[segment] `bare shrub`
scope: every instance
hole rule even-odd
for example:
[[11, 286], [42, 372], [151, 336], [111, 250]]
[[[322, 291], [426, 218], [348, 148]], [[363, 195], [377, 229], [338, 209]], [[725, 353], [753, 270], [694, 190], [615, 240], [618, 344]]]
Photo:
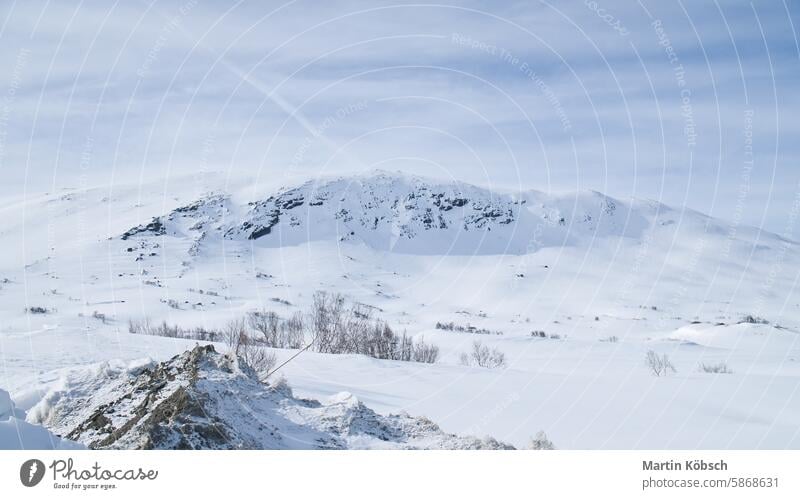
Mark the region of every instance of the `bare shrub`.
[[34, 306], [26, 308], [26, 312], [30, 314], [46, 314], [50, 312], [50, 310], [45, 307], [37, 306]]
[[438, 360], [439, 354], [439, 348], [434, 345], [425, 343], [424, 338], [420, 338], [414, 345], [412, 359], [415, 362], [430, 363], [434, 363]]
[[316, 292], [313, 296], [311, 316], [311, 325], [315, 340], [315, 347], [318, 352], [325, 353], [337, 353], [340, 341], [342, 322], [342, 317], [344, 313], [344, 298], [338, 294], [331, 295], [325, 292]]
[[552, 441], [550, 441], [544, 431], [540, 431], [534, 436], [536, 437], [531, 438], [529, 443], [528, 448], [532, 450], [555, 450], [555, 447]]
[[296, 312], [292, 317], [285, 321], [282, 325], [284, 340], [284, 347], [296, 349], [302, 347], [304, 343], [305, 329], [305, 321], [302, 312]]
[[749, 314], [744, 316], [740, 319], [739, 323], [758, 324], [763, 324], [761, 325], [769, 324], [769, 321], [763, 318]]
[[248, 334], [244, 319], [238, 319], [229, 322], [224, 329], [222, 336], [225, 343], [231, 353], [239, 358], [256, 371], [259, 377], [263, 382], [277, 363], [277, 358], [274, 353], [267, 351], [264, 347], [260, 346], [254, 338]]
[[275, 312], [269, 311], [260, 311], [248, 313], [248, 325], [258, 333], [258, 340], [265, 346], [276, 348], [291, 348], [296, 349], [303, 347], [305, 336], [305, 321], [301, 312], [297, 312], [290, 318], [286, 320], [280, 318]]
[[177, 326], [171, 326], [166, 323], [166, 321], [164, 321], [157, 327], [155, 335], [172, 338], [180, 338], [180, 328]]
[[229, 321], [222, 331], [222, 340], [230, 352], [239, 355], [239, 350], [243, 344], [247, 342], [247, 331], [245, 321], [241, 319]]
[[130, 334], [134, 334], [153, 335], [153, 329], [149, 318], [145, 318], [141, 320], [136, 320], [130, 319], [128, 325], [128, 331]]
[[104, 324], [108, 323], [107, 322], [107, 316], [103, 313], [101, 313], [95, 310], [92, 314], [92, 317], [99, 320]]
[[452, 322], [447, 323], [437, 322], [435, 328], [439, 330], [476, 334], [493, 335], [503, 335], [503, 331], [495, 331], [484, 328], [479, 328], [469, 324], [463, 325], [459, 325]]
[[725, 362], [721, 362], [717, 364], [710, 364], [700, 363], [698, 367], [700, 371], [704, 373], [717, 374], [732, 374], [733, 372], [728, 366]]
[[171, 308], [174, 309], [179, 310], [181, 309], [180, 304], [177, 300], [173, 299], [162, 299], [161, 301]]
[[277, 358], [275, 354], [256, 344], [250, 342], [246, 342], [239, 348], [239, 357], [257, 373], [260, 380], [264, 381], [268, 376], [277, 363]]
[[423, 342], [417, 344], [407, 334], [397, 335], [386, 322], [372, 317], [373, 308], [357, 303], [349, 305], [341, 295], [318, 292], [314, 296], [310, 319], [315, 351], [323, 353], [343, 354], [349, 353], [361, 354], [380, 359], [425, 362], [432, 363], [438, 359], [438, 347]]
[[145, 318], [141, 320], [135, 320], [131, 319], [128, 323], [128, 332], [131, 334], [150, 335], [154, 335], [154, 330], [152, 326], [151, 322], [149, 318]]
[[252, 312], [248, 314], [248, 322], [251, 328], [256, 330], [260, 335], [260, 339], [264, 345], [271, 347], [280, 347], [279, 332], [280, 321], [278, 316], [275, 312], [269, 311], [262, 311], [258, 312]]
[[504, 367], [506, 364], [504, 353], [495, 348], [490, 349], [479, 341], [475, 341], [470, 352], [461, 354], [460, 359], [462, 365], [471, 366], [477, 366], [487, 368], [495, 368]]
[[219, 340], [221, 335], [219, 331], [211, 329], [207, 329], [203, 327], [197, 327], [188, 332], [188, 336], [180, 336], [201, 341], [215, 342]]
[[129, 334], [135, 334], [159, 336], [188, 339], [192, 339], [200, 341], [207, 341], [211, 342], [218, 341], [221, 337], [221, 332], [216, 330], [199, 327], [189, 329], [185, 329], [178, 326], [171, 326], [164, 322], [157, 326], [153, 326], [149, 318], [145, 318], [141, 320], [129, 320], [128, 327]]
[[[335, 354], [363, 354], [374, 358], [432, 363], [438, 360], [439, 348], [421, 338], [417, 342], [405, 333], [401, 335], [394, 332], [387, 322], [372, 316], [375, 307], [357, 303], [349, 305], [342, 295], [319, 292], [314, 294], [311, 312], [306, 315], [299, 311], [285, 320], [273, 312], [264, 310], [250, 313], [244, 318], [231, 321], [222, 330], [200, 328], [188, 329], [169, 325], [165, 322], [154, 327], [148, 318], [136, 321], [130, 320], [128, 329], [131, 334], [143, 334], [208, 341], [222, 341], [232, 353], [245, 357], [242, 348], [253, 347], [288, 348], [304, 350], [314, 348], [317, 352]], [[312, 334], [311, 342], [306, 343], [307, 329]]]
[[600, 339], [601, 342], [616, 343], [620, 340], [619, 339], [617, 336], [612, 336], [614, 335], [604, 338]]
[[669, 374], [670, 372], [675, 373], [677, 372], [673, 365], [666, 354], [660, 356], [650, 349], [646, 354], [645, 362], [651, 373], [657, 377], [665, 376]]
[[398, 360], [407, 353], [407, 338], [398, 339], [388, 324], [380, 321], [375, 321], [367, 332], [367, 337], [364, 342], [365, 351], [363, 353], [372, 357], [383, 359], [393, 359]]
[[411, 361], [413, 358], [413, 340], [404, 332], [401, 337], [398, 338], [396, 342], [397, 347], [393, 353], [393, 359], [403, 361]]

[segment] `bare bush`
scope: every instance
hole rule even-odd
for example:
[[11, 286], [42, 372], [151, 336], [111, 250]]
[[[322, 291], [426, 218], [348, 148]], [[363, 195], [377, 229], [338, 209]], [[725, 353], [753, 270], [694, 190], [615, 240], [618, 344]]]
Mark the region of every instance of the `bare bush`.
[[760, 324], [764, 325], [769, 324], [769, 321], [763, 318], [749, 314], [744, 316], [740, 319], [739, 323], [756, 324]]
[[278, 316], [275, 312], [269, 311], [261, 311], [259, 312], [252, 312], [248, 314], [248, 322], [251, 328], [256, 330], [260, 334], [260, 338], [263, 344], [270, 347], [280, 347], [279, 333], [280, 321]]
[[175, 325], [171, 326], [166, 323], [164, 320], [158, 328], [157, 335], [165, 337], [174, 338], [179, 338], [180, 332], [180, 328]]
[[[129, 333], [142, 334], [209, 341], [222, 341], [232, 353], [243, 356], [241, 349], [250, 346], [259, 347], [303, 349], [314, 348], [317, 352], [336, 354], [360, 354], [382, 359], [435, 363], [439, 356], [439, 348], [421, 338], [417, 342], [405, 333], [401, 335], [394, 332], [387, 322], [372, 316], [374, 308], [363, 304], [348, 304], [342, 295], [319, 292], [314, 295], [311, 312], [306, 315], [299, 311], [285, 320], [273, 312], [264, 310], [250, 313], [245, 318], [232, 321], [221, 330], [208, 330], [203, 328], [185, 329], [178, 326], [170, 326], [166, 322], [154, 327], [147, 318], [139, 321], [129, 320]], [[312, 342], [306, 343], [307, 331], [311, 333]]]
[[412, 360], [416, 362], [429, 363], [434, 363], [438, 360], [439, 354], [439, 348], [434, 345], [425, 343], [424, 338], [420, 338], [414, 345], [413, 350], [413, 356]]
[[495, 348], [490, 349], [479, 341], [475, 341], [470, 352], [461, 354], [460, 359], [462, 365], [471, 366], [475, 366], [487, 368], [495, 368], [504, 367], [506, 364], [504, 353]]
[[130, 320], [128, 326], [128, 333], [135, 334], [159, 336], [214, 342], [219, 340], [222, 336], [220, 331], [199, 327], [188, 329], [182, 328], [178, 326], [171, 326], [163, 322], [157, 326], [153, 326], [149, 318], [139, 320]]
[[676, 373], [676, 370], [666, 354], [660, 356], [650, 349], [646, 354], [645, 362], [651, 373], [657, 377], [665, 376], [670, 373]]
[[315, 347], [318, 352], [325, 353], [337, 353], [341, 337], [342, 319], [344, 312], [344, 298], [338, 294], [331, 295], [325, 292], [316, 292], [313, 297], [311, 316], [311, 325], [315, 340]]
[[263, 382], [277, 363], [277, 358], [274, 353], [269, 352], [256, 341], [247, 331], [245, 321], [241, 319], [230, 321], [223, 330], [223, 338], [226, 345], [231, 353], [239, 358], [254, 370]]
[[26, 308], [26, 312], [30, 314], [46, 314], [50, 312], [50, 310], [45, 307], [37, 306], [34, 306]]
[[141, 320], [136, 320], [130, 319], [128, 325], [128, 332], [132, 334], [153, 335], [152, 330], [151, 323], [149, 318], [145, 318]]
[[239, 357], [257, 373], [260, 380], [264, 381], [275, 367], [277, 363], [277, 358], [275, 354], [254, 343], [247, 342], [239, 349]]
[[247, 331], [245, 321], [241, 319], [229, 321], [222, 331], [222, 340], [230, 352], [239, 355], [239, 350], [246, 341], [247, 337]]
[[314, 295], [310, 318], [315, 350], [322, 353], [344, 354], [348, 353], [361, 354], [381, 359], [434, 363], [438, 358], [438, 348], [423, 342], [415, 344], [414, 340], [404, 333], [400, 335], [396, 334], [386, 322], [372, 317], [372, 308], [358, 303], [349, 306], [342, 295], [319, 292]]
[[305, 321], [302, 312], [297, 312], [282, 324], [284, 339], [284, 347], [296, 349], [303, 346], [305, 338]]
[[207, 329], [202, 327], [198, 327], [190, 330], [190, 338], [200, 341], [205, 341], [214, 342], [218, 341], [221, 335], [219, 331], [211, 329]]
[[728, 366], [725, 362], [721, 362], [717, 364], [710, 364], [700, 363], [698, 367], [700, 371], [704, 373], [717, 374], [732, 374], [733, 372]]
[[555, 450], [555, 447], [552, 441], [550, 441], [544, 431], [539, 431], [535, 437], [531, 438], [529, 443], [528, 448], [532, 450]]
[[297, 312], [290, 318], [285, 320], [280, 318], [275, 312], [269, 311], [260, 311], [248, 313], [248, 325], [258, 333], [258, 340], [265, 346], [276, 348], [300, 348], [303, 346], [305, 337], [305, 321], [301, 312]]
[[447, 323], [437, 322], [435, 326], [436, 329], [448, 331], [476, 334], [493, 335], [503, 335], [503, 331], [495, 331], [484, 328], [479, 328], [469, 324], [463, 325], [459, 325], [452, 322]]
[[181, 309], [180, 304], [177, 300], [173, 299], [161, 299], [161, 302], [164, 303], [169, 307], [173, 309], [179, 310]]

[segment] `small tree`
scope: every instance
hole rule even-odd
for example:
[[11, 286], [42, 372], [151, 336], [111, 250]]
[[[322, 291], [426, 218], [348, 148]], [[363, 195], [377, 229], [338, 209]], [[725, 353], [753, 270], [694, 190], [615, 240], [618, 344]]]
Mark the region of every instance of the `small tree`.
[[645, 363], [655, 377], [667, 376], [670, 372], [674, 373], [677, 372], [673, 365], [666, 354], [660, 356], [650, 349], [646, 354]]

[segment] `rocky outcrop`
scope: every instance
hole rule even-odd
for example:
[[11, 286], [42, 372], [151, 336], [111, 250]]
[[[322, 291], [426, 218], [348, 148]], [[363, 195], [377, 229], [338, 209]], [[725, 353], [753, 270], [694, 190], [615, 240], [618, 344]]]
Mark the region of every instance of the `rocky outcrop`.
[[53, 431], [95, 449], [321, 449], [376, 448], [505, 449], [511, 447], [491, 439], [480, 439], [447, 434], [429, 420], [402, 414], [385, 416], [375, 413], [349, 394], [340, 394], [327, 401], [297, 399], [283, 382], [272, 385], [262, 383], [255, 372], [238, 358], [218, 353], [210, 346], [199, 346], [167, 361], [82, 381], [82, 387], [70, 381], [71, 390], [50, 397], [54, 402], [42, 419]]

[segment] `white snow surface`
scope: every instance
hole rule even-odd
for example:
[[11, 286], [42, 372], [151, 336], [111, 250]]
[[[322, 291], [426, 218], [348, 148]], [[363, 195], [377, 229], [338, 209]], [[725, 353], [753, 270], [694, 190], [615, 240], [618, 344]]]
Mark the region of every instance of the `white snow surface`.
[[0, 449], [13, 450], [33, 449], [46, 450], [74, 450], [84, 448], [81, 444], [60, 438], [41, 425], [31, 424], [25, 420], [25, 412], [16, 408], [7, 391], [0, 389]]
[[[429, 418], [450, 434], [490, 436], [522, 448], [537, 431], [544, 430], [558, 448], [744, 448], [800, 448], [800, 341], [799, 255], [792, 228], [777, 235], [646, 200], [617, 200], [595, 192], [555, 194], [523, 190], [512, 192], [383, 172], [352, 177], [289, 182], [289, 187], [255, 186], [216, 175], [128, 187], [79, 189], [36, 195], [0, 205], [0, 301], [0, 382], [31, 421], [51, 424], [44, 415], [63, 396], [90, 386], [76, 381], [75, 372], [96, 369], [128, 370], [130, 362], [163, 361], [194, 346], [193, 341], [127, 334], [127, 321], [145, 318], [187, 326], [218, 327], [253, 310], [269, 309], [284, 317], [308, 308], [314, 290], [340, 292], [372, 307], [396, 329], [437, 344], [443, 353], [436, 364], [405, 363], [350, 355], [302, 354], [282, 370], [296, 395], [324, 400], [345, 390], [382, 415], [403, 412]], [[476, 339], [505, 353], [509, 364], [504, 370], [459, 366], [459, 357]], [[643, 361], [647, 350], [668, 354], [678, 373], [665, 377], [652, 377]], [[435, 329], [436, 322], [452, 322], [504, 333], [480, 335]], [[705, 374], [699, 364], [727, 363], [731, 374]], [[274, 350], [282, 361], [297, 353], [291, 350]], [[30, 313], [30, 307], [43, 307], [47, 313]], [[547, 338], [533, 337], [531, 331], [545, 331]]]

